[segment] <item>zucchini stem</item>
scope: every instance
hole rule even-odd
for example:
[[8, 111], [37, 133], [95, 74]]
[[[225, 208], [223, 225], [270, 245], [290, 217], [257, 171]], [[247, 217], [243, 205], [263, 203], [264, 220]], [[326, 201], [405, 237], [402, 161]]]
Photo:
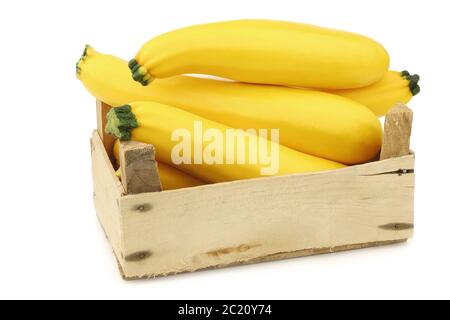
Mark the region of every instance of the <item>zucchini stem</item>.
[[136, 59], [133, 59], [129, 61], [128, 66], [132, 73], [132, 76], [134, 80], [140, 83], [142, 84], [140, 85], [146, 86], [150, 84], [153, 80], [153, 78], [145, 67], [140, 65]]
[[106, 117], [107, 121], [105, 129], [106, 133], [110, 134], [122, 141], [127, 141], [131, 140], [131, 136], [132, 130], [138, 127], [137, 120], [131, 109], [131, 105], [127, 105], [118, 107], [111, 109], [108, 113]]
[[402, 77], [409, 81], [409, 87], [411, 92], [413, 96], [415, 96], [420, 93], [421, 89], [418, 83], [419, 83], [420, 79], [420, 76], [416, 74], [412, 75], [407, 71], [400, 72]]
[[86, 58], [90, 55], [93, 50], [93, 49], [90, 45], [86, 45], [82, 54], [82, 55], [76, 64], [76, 72], [78, 76], [81, 74], [81, 66], [82, 62], [86, 60]]
[[405, 78], [411, 75], [410, 74], [409, 72], [405, 70], [406, 71], [402, 71], [401, 74], [401, 76]]

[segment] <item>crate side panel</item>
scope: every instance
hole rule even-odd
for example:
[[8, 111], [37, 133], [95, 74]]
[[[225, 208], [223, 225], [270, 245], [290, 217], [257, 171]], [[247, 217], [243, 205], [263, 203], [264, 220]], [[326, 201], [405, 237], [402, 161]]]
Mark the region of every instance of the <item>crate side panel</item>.
[[368, 243], [379, 243], [406, 239], [412, 236], [413, 212], [414, 174], [410, 172], [400, 175], [396, 173], [399, 169], [412, 170], [413, 155], [330, 172], [241, 181], [182, 190], [124, 197], [122, 205], [122, 214], [124, 218], [124, 249], [126, 260], [123, 266], [126, 277], [146, 277], [192, 271], [200, 269], [244, 263], [269, 256], [297, 251], [339, 247]]
[[120, 200], [123, 193], [123, 188], [114, 171], [114, 170], [99, 135], [96, 130], [93, 134], [91, 142], [92, 162], [93, 168], [92, 168], [94, 188], [94, 202], [98, 218], [119, 260], [121, 260], [122, 244], [122, 225], [120, 211]]

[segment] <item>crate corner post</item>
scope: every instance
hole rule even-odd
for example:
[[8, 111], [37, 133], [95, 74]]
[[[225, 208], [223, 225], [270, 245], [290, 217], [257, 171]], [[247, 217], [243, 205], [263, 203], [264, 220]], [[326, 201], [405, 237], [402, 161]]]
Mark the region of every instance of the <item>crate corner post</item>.
[[133, 141], [121, 141], [119, 144], [119, 156], [121, 165], [120, 168], [122, 183], [126, 194], [130, 195], [151, 192], [157, 192], [162, 191], [161, 183], [155, 158], [155, 146]]
[[408, 107], [402, 103], [398, 103], [387, 113], [385, 120], [383, 138], [380, 160], [384, 160], [392, 158], [405, 156], [410, 154], [410, 139], [412, 131], [413, 115], [413, 111]]

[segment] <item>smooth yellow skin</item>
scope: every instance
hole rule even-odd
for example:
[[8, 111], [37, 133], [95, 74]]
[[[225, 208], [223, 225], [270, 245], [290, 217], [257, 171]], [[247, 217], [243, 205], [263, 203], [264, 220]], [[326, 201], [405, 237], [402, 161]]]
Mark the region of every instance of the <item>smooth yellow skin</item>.
[[340, 95], [349, 98], [362, 104], [371, 109], [379, 117], [386, 115], [389, 110], [398, 102], [405, 104], [411, 100], [413, 96], [409, 87], [409, 81], [403, 77], [400, 72], [393, 71], [389, 71], [381, 80], [367, 87], [357, 89], [341, 90], [328, 91], [328, 92]]
[[[155, 145], [157, 160], [171, 165], [184, 172], [209, 183], [214, 183], [261, 177], [261, 168], [267, 168], [267, 165], [261, 163], [253, 164], [248, 163], [244, 164], [224, 164], [186, 164], [174, 165], [171, 156], [173, 147], [179, 143], [171, 140], [172, 134], [175, 130], [182, 128], [187, 129], [194, 138], [194, 121], [201, 121], [204, 131], [211, 129], [216, 129], [225, 137], [227, 129], [232, 129], [227, 126], [179, 109], [174, 107], [153, 102], [138, 102], [129, 104], [140, 126], [132, 131], [132, 140]], [[346, 167], [342, 164], [302, 153], [280, 145], [279, 150], [279, 171], [277, 175], [281, 175], [297, 173], [313, 172], [336, 169]], [[249, 159], [249, 144], [246, 143], [246, 159]], [[257, 137], [259, 143], [268, 145], [267, 141]], [[191, 163], [194, 163], [194, 148], [192, 148]], [[247, 140], [254, 136], [244, 134]], [[209, 143], [203, 143], [203, 152]], [[225, 158], [226, 154], [221, 156]]]
[[117, 58], [92, 51], [81, 66], [80, 79], [91, 93], [98, 99], [115, 107], [134, 101], [154, 101], [174, 106], [235, 128], [250, 129], [280, 129], [280, 143], [295, 150], [346, 164], [358, 164], [372, 160], [378, 153], [381, 147], [382, 135], [382, 127], [376, 116], [364, 106], [351, 100], [334, 95], [316, 91], [276, 86], [265, 86], [180, 76], [155, 80], [151, 86], [144, 87], [130, 78], [126, 62]]
[[366, 37], [357, 34], [319, 27], [306, 24], [267, 20], [239, 20], [192, 26], [164, 34], [149, 41], [140, 49], [135, 58], [140, 65], [145, 66], [153, 78], [165, 78], [185, 74], [207, 74], [250, 83], [255, 83], [330, 89], [343, 89], [363, 87], [373, 83], [382, 78], [389, 68], [389, 56], [386, 50], [378, 43]]
[[[206, 184], [206, 183], [187, 174], [181, 171], [161, 162], [158, 162], [158, 170], [163, 190], [172, 190], [185, 188], [194, 187]], [[120, 164], [119, 157], [119, 145], [117, 139], [114, 145], [114, 155], [116, 160], [118, 164]]]
[[83, 60], [79, 62], [80, 73], [77, 73], [77, 77], [84, 85], [87, 90], [96, 98], [114, 107], [122, 105], [132, 101], [144, 100], [148, 98], [147, 88], [142, 87], [139, 83], [135, 82], [130, 76], [130, 72], [125, 61], [114, 56], [100, 53], [96, 51], [91, 47], [87, 47], [87, 56]]

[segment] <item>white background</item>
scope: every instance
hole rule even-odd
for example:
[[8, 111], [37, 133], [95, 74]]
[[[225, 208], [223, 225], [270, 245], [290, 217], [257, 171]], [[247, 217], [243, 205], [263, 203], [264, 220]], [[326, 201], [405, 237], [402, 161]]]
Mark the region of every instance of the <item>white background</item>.
[[[1, 134], [0, 183], [0, 298], [100, 298], [191, 299], [213, 298], [284, 299], [343, 298], [450, 298], [450, 266], [449, 149], [450, 83], [448, 79], [450, 55], [448, 33], [450, 29], [448, 1], [279, 1], [170, 1], [166, 0], [156, 1], [23, 1], [0, 1], [0, 130]], [[87, 42], [98, 50], [130, 59], [144, 41], [163, 32], [192, 24], [239, 18], [268, 18], [305, 22], [358, 32], [376, 38], [390, 51], [393, 70], [407, 69], [422, 76], [422, 93], [410, 103], [415, 112], [413, 147], [417, 154], [416, 235], [408, 244], [395, 246], [177, 276], [150, 281], [124, 282], [119, 276], [111, 250], [96, 219], [92, 198], [89, 138], [96, 125], [94, 101], [75, 77], [75, 64]]]

